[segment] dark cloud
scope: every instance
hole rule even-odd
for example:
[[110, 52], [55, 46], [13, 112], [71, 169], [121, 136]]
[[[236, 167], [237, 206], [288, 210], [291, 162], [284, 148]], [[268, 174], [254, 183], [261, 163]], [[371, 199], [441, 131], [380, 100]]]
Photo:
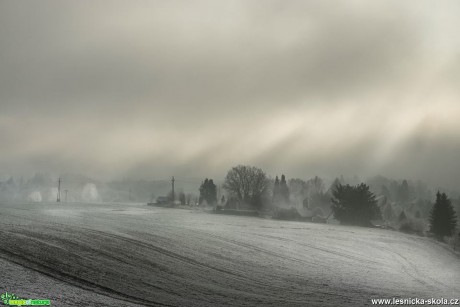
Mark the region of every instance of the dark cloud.
[[[426, 129], [420, 125], [434, 102], [446, 109], [457, 110], [452, 101], [458, 100], [458, 40], [451, 39], [454, 11], [460, 8], [452, 2], [445, 2], [442, 8], [430, 15], [430, 3], [421, 1], [373, 3], [364, 0], [330, 4], [323, 1], [234, 1], [230, 2], [202, 1], [153, 1], [77, 2], [45, 1], [29, 3], [5, 0], [0, 5], [0, 108], [0, 126], [9, 130], [0, 135], [6, 149], [0, 162], [2, 172], [49, 170], [55, 172], [86, 171], [92, 175], [148, 177], [152, 174], [163, 177], [171, 173], [223, 175], [227, 168], [237, 163], [253, 163], [274, 171], [285, 169], [296, 174], [347, 172], [361, 173], [387, 171], [389, 175], [403, 173], [426, 176], [419, 170], [428, 160], [410, 159], [402, 166], [393, 169], [389, 163], [426, 149], [425, 156], [434, 159], [439, 148], [427, 145]], [[459, 134], [458, 126], [438, 113], [434, 123], [443, 126], [433, 134], [443, 139], [446, 133]], [[401, 149], [402, 140], [413, 145]], [[446, 182], [457, 177], [446, 173]]]

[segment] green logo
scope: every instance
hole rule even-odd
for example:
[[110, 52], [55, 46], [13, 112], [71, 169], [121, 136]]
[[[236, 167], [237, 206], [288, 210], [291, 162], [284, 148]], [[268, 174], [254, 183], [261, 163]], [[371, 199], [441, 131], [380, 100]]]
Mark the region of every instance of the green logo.
[[18, 298], [15, 294], [6, 292], [2, 294], [1, 293], [0, 297], [4, 305], [15, 306], [47, 306], [51, 305], [51, 301], [46, 299], [43, 300], [39, 299], [22, 299]]

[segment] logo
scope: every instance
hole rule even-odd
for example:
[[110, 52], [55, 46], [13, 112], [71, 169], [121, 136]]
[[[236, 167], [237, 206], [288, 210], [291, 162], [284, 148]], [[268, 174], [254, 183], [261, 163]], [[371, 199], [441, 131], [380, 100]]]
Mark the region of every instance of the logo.
[[1, 293], [0, 298], [4, 305], [13, 306], [47, 306], [51, 305], [51, 301], [47, 299], [24, 299], [18, 298], [15, 294], [6, 292], [2, 294]]

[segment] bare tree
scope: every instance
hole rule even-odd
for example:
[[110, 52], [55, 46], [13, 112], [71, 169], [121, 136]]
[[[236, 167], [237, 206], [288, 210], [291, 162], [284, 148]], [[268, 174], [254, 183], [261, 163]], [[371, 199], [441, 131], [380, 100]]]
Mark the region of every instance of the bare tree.
[[315, 177], [307, 181], [308, 191], [309, 189], [310, 194], [323, 194], [324, 192], [324, 182], [320, 177], [316, 176]]
[[267, 189], [269, 183], [266, 174], [261, 169], [251, 166], [238, 165], [230, 170], [227, 173], [223, 187], [232, 196], [236, 197], [241, 202], [257, 207], [261, 206], [262, 198]]

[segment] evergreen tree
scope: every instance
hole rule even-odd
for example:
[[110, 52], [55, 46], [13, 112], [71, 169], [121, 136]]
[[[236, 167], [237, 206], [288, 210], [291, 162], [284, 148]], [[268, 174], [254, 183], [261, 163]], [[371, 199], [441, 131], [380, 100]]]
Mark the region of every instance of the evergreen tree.
[[398, 218], [399, 223], [400, 222], [404, 222], [403, 221], [407, 220], [407, 217], [404, 211], [404, 209], [400, 214]]
[[210, 179], [206, 178], [202, 183], [199, 190], [200, 192], [199, 201], [200, 205], [203, 201], [206, 201], [208, 205], [213, 205], [218, 202], [217, 201], [217, 188], [212, 179]]
[[307, 181], [307, 185], [308, 185], [310, 191], [310, 195], [317, 194], [323, 194], [324, 190], [324, 183], [322, 179], [320, 177], [316, 176], [315, 177]]
[[387, 221], [392, 221], [395, 217], [393, 209], [390, 203], [386, 203], [386, 204], [383, 210], [383, 218]]
[[182, 206], [183, 204], [183, 207], [186, 203], [186, 197], [184, 192], [180, 192], [179, 195], [179, 200]]
[[342, 180], [338, 178], [335, 178], [335, 179], [331, 185], [328, 191], [328, 193], [332, 194], [333, 191], [336, 190], [339, 185], [343, 184], [344, 181], [340, 181]]
[[453, 236], [457, 221], [455, 212], [450, 199], [449, 199], [445, 193], [441, 193], [438, 191], [436, 195], [436, 201], [430, 213], [430, 231], [438, 237], [441, 238], [445, 236]]
[[279, 194], [280, 188], [280, 182], [278, 176], [276, 176], [275, 179], [273, 191], [273, 200], [276, 200]]
[[387, 198], [387, 199], [392, 200], [391, 194], [389, 190], [385, 184], [382, 185], [381, 194]]
[[407, 180], [403, 180], [403, 181], [399, 189], [399, 200], [403, 202], [405, 202], [409, 200], [409, 186]]
[[335, 191], [333, 191], [332, 208], [335, 218], [343, 224], [363, 226], [371, 226], [371, 220], [373, 219], [380, 218], [381, 214], [377, 202], [375, 195], [369, 190], [369, 186], [363, 183], [356, 186], [344, 185], [338, 185]]
[[289, 203], [289, 198], [290, 194], [289, 189], [287, 185], [286, 179], [284, 173], [281, 177], [280, 183], [279, 186], [279, 192], [281, 200], [285, 202], [285, 203]]

